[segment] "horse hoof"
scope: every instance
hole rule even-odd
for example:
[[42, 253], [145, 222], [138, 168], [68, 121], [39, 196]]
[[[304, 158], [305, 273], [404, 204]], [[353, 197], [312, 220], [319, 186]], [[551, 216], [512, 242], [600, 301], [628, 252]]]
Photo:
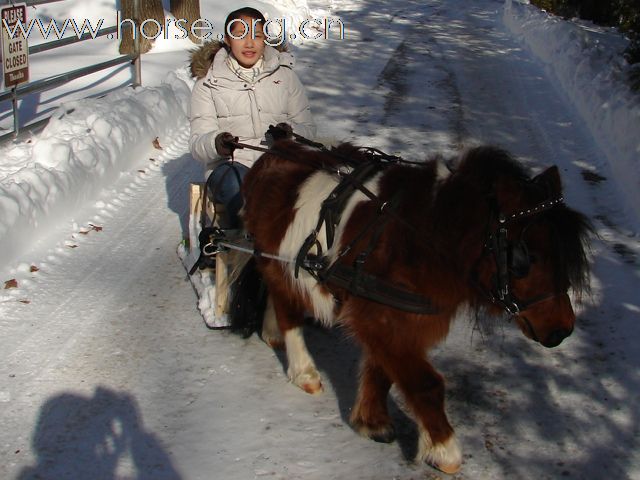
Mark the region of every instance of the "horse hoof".
[[310, 394], [317, 394], [323, 392], [323, 388], [320, 377], [318, 373], [315, 369], [311, 370], [308, 369], [292, 377], [291, 381], [296, 385], [306, 392]]
[[389, 424], [378, 424], [376, 427], [361, 420], [352, 418], [351, 422], [352, 426], [361, 436], [369, 438], [374, 441], [380, 443], [392, 443], [396, 438], [396, 434], [393, 425]]
[[301, 385], [301, 387], [305, 392], [313, 395], [322, 393], [324, 390], [321, 382], [319, 381], [317, 382], [312, 382]]
[[281, 350], [285, 350], [284, 338], [279, 328], [271, 296], [269, 296], [266, 309], [264, 313], [261, 335], [262, 340], [273, 349]]
[[386, 431], [370, 434], [369, 437], [376, 442], [381, 443], [391, 443], [395, 441], [396, 437], [395, 429], [393, 427], [389, 427]]
[[444, 443], [432, 444], [428, 433], [422, 432], [420, 437], [420, 441], [418, 459], [447, 474], [453, 474], [459, 471], [462, 461], [462, 454], [457, 439], [453, 433]]
[[461, 465], [459, 464], [443, 465], [429, 464], [433, 467], [447, 474], [453, 474], [457, 473], [460, 469]]
[[278, 338], [263, 337], [263, 341], [270, 347], [275, 350], [279, 350], [283, 351], [286, 349], [284, 341], [282, 337]]
[[285, 350], [285, 343], [284, 338], [277, 329], [263, 328], [260, 336], [264, 342], [272, 348], [276, 350]]

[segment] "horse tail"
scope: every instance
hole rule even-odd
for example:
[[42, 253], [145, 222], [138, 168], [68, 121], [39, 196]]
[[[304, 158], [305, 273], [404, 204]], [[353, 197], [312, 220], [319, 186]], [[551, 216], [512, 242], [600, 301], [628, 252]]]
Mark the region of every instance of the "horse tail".
[[254, 331], [261, 331], [264, 313], [266, 308], [267, 294], [266, 285], [258, 268], [254, 257], [250, 257], [244, 266], [240, 266], [237, 273], [232, 274], [233, 278], [231, 283], [230, 300], [231, 302], [229, 312], [231, 331], [242, 336], [244, 338], [248, 338]]

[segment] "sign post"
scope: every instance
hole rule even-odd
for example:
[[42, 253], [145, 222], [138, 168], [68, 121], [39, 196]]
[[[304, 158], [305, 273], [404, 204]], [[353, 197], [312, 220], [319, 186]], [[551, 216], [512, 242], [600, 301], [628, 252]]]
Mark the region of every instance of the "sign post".
[[28, 81], [29, 77], [28, 64], [28, 48], [27, 39], [22, 35], [22, 31], [17, 25], [19, 21], [26, 26], [26, 5], [25, 3], [2, 7], [0, 12], [2, 47], [2, 63], [4, 88], [9, 88]]
[[0, 37], [2, 46], [2, 90], [12, 87], [13, 96], [12, 101], [14, 124], [14, 135], [17, 135], [19, 127], [16, 86], [22, 83], [28, 82], [29, 78], [28, 59], [28, 42], [26, 37], [22, 34], [22, 30], [18, 24], [20, 22], [26, 26], [26, 3], [8, 5], [0, 9], [0, 29], [1, 33]]

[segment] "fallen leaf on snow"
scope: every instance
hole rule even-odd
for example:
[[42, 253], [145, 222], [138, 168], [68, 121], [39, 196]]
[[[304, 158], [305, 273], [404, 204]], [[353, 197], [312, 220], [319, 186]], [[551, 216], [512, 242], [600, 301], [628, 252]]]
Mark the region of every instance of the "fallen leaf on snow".
[[103, 227], [99, 226], [89, 223], [88, 226], [90, 228], [81, 230], [78, 233], [85, 235], [87, 235], [89, 232], [94, 231], [99, 232], [103, 230]]
[[38, 272], [39, 270], [38, 266], [32, 265], [30, 267], [30, 272], [33, 273]]
[[157, 136], [153, 141], [152, 143], [154, 147], [155, 148], [161, 150], [162, 150], [162, 146], [160, 144], [159, 139]]
[[18, 287], [18, 283], [16, 279], [10, 279], [12, 280], [5, 281], [4, 288], [5, 289], [19, 288]]

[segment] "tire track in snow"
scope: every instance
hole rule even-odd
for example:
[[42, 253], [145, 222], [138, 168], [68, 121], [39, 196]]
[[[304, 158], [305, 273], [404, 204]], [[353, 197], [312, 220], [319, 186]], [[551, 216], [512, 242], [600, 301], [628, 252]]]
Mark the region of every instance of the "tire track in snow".
[[[91, 232], [85, 236], [75, 233], [70, 236], [77, 248], [67, 249], [63, 239], [42, 258], [47, 265], [21, 293], [31, 301], [26, 305], [0, 305], [6, 320], [18, 324], [2, 341], [3, 361], [0, 367], [0, 402], [3, 407], [0, 417], [4, 432], [0, 441], [1, 457], [15, 459], [0, 470], [0, 477], [13, 478], [6, 469], [15, 468], [27, 459], [29, 436], [36, 425], [37, 409], [49, 398], [55, 398], [63, 392], [92, 395], [96, 385], [103, 385], [111, 391], [135, 391], [135, 396], [148, 412], [149, 397], [171, 388], [178, 393], [188, 392], [177, 374], [185, 365], [180, 342], [162, 344], [171, 336], [193, 343], [199, 336], [186, 339], [185, 335], [196, 332], [202, 325], [194, 308], [196, 300], [175, 252], [181, 233], [179, 216], [186, 213], [189, 180], [200, 173], [199, 165], [185, 154], [188, 127], [166, 146], [158, 162], [143, 171], [125, 175], [109, 194], [112, 200], [105, 198], [99, 212], [86, 212], [92, 223], [103, 226], [102, 232]], [[178, 311], [184, 319], [190, 318], [189, 328], [176, 332], [172, 320]], [[51, 308], [50, 298], [53, 292], [60, 297], [60, 303]]]

